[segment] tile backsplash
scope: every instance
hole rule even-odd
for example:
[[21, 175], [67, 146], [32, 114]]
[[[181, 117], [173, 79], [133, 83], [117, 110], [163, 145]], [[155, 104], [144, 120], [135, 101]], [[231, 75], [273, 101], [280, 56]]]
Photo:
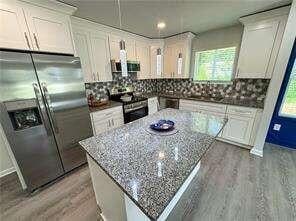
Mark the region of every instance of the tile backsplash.
[[236, 79], [230, 82], [224, 84], [218, 83], [211, 83], [209, 84], [205, 83], [195, 82], [191, 79], [159, 79], [137, 80], [136, 73], [130, 73], [128, 77], [122, 77], [118, 74], [113, 74], [113, 81], [108, 82], [104, 82], [86, 83], [86, 88], [88, 93], [92, 93], [98, 96], [104, 96], [106, 93], [106, 89], [111, 89], [114, 87], [127, 87], [125, 86], [133, 87], [135, 92], [152, 93], [173, 93], [185, 95], [191, 95], [204, 96], [209, 95], [215, 97], [224, 97], [234, 99], [250, 99], [260, 101], [264, 101], [270, 80], [266, 79]]
[[251, 99], [261, 101], [263, 101], [265, 98], [269, 83], [269, 79], [236, 79], [231, 82], [225, 83], [224, 84], [218, 83], [211, 83], [209, 84], [205, 83], [195, 82], [191, 79], [162, 79], [157, 82], [157, 92], [162, 93], [166, 93], [169, 91], [173, 91], [173, 93], [180, 93], [187, 96], [191, 95], [204, 96], [221, 97], [237, 99]]

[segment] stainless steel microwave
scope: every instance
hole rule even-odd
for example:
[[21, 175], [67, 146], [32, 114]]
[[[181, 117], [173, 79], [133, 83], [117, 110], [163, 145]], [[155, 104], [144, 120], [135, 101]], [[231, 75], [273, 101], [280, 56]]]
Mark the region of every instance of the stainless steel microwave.
[[[137, 61], [127, 61], [127, 68], [128, 72], [139, 72], [140, 70], [140, 63]], [[111, 69], [113, 73], [116, 72], [120, 72], [122, 71], [121, 66], [121, 65], [120, 61], [112, 60], [111, 61]]]

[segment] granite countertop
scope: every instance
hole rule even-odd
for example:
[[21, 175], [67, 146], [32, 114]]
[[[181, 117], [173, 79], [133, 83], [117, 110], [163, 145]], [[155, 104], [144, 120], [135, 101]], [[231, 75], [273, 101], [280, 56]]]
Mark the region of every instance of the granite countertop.
[[143, 93], [142, 95], [147, 97], [148, 98], [158, 96], [172, 98], [184, 99], [200, 101], [207, 102], [218, 103], [223, 104], [240, 106], [258, 108], [263, 109], [264, 107], [264, 101], [260, 101], [252, 99], [240, 99], [224, 98], [217, 100], [213, 99], [215, 98], [201, 97], [203, 96], [198, 97], [194, 97], [178, 93]]
[[[87, 139], [80, 142], [80, 144], [97, 163], [136, 204], [150, 219], [156, 220], [167, 206], [183, 183], [208, 149], [214, 141], [216, 136], [226, 123], [226, 119], [200, 113], [171, 109], [165, 109], [156, 113], [124, 125], [115, 129]], [[169, 119], [174, 120], [177, 133], [169, 136], [161, 136], [152, 134], [147, 131], [150, 124], [160, 119]]]
[[94, 112], [103, 110], [119, 106], [122, 106], [122, 103], [114, 101], [109, 101], [108, 104], [97, 107], [89, 107], [90, 112]]

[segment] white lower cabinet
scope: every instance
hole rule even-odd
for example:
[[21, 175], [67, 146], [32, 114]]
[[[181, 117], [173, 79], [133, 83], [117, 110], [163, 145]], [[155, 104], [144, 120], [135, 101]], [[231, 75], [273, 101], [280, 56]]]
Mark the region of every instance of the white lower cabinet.
[[122, 106], [118, 106], [118, 107], [111, 108], [99, 111], [92, 112], [90, 115], [91, 115], [92, 124], [94, 136], [104, 132], [118, 127], [124, 124]]
[[222, 138], [243, 144], [249, 145], [251, 133], [253, 128], [254, 118], [242, 117], [235, 115], [225, 115], [228, 119], [228, 121], [223, 129]]
[[148, 101], [148, 113], [149, 115], [152, 114], [156, 113], [158, 110], [158, 98], [156, 97], [151, 97], [153, 98], [149, 98]]
[[248, 148], [254, 144], [254, 136], [258, 126], [258, 122], [256, 125], [255, 120], [260, 122], [260, 116], [261, 110], [254, 108], [245, 107], [230, 105], [218, 104], [206, 102], [195, 101], [189, 100], [185, 100], [181, 99], [179, 108], [185, 110], [191, 111], [195, 111], [216, 116], [225, 117], [229, 119], [225, 126], [222, 132], [219, 136], [219, 140], [236, 144]]

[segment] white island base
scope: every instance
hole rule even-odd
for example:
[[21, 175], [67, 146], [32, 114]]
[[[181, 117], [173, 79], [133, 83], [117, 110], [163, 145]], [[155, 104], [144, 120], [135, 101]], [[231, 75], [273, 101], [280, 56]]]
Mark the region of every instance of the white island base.
[[[98, 165], [87, 153], [87, 159], [90, 170], [91, 177], [95, 194], [97, 204], [101, 210], [101, 217], [106, 221], [150, 221], [150, 218], [144, 214], [144, 213], [124, 192]], [[171, 200], [157, 220], [158, 221], [162, 221], [166, 220], [168, 216], [175, 206], [193, 179], [197, 174], [199, 170], [200, 166], [200, 161], [187, 178], [173, 198]], [[137, 198], [135, 189], [135, 194], [134, 198]]]

